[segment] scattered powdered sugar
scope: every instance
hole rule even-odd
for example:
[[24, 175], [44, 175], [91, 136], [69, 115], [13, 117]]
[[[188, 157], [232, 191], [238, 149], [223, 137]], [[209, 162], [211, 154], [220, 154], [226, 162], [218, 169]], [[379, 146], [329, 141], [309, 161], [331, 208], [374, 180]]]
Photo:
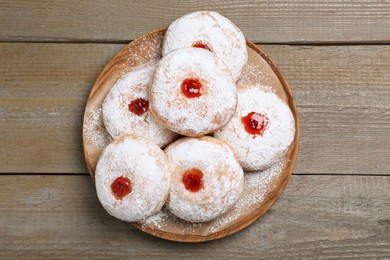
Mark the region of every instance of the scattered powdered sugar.
[[162, 227], [167, 225], [167, 220], [171, 218], [172, 217], [170, 213], [164, 208], [163, 208], [155, 214], [147, 218], [140, 222], [143, 224], [143, 225], [156, 227], [157, 228], [162, 228]]
[[255, 209], [260, 207], [261, 204], [264, 200], [269, 192], [275, 188], [270, 185], [283, 173], [282, 170], [285, 164], [284, 161], [279, 161], [274, 164], [270, 167], [262, 171], [246, 173], [244, 177], [244, 188], [242, 193], [240, 197], [237, 202], [232, 209], [212, 223], [210, 228], [213, 233], [220, 230], [224, 226], [228, 225], [238, 219], [242, 217], [245, 212], [251, 212]]
[[[195, 48], [183, 48], [171, 52], [161, 60], [156, 70], [154, 78], [150, 87], [149, 99], [151, 112], [170, 129], [183, 135], [198, 136], [209, 133], [219, 128], [227, 123], [233, 115], [236, 107], [237, 100], [236, 91], [236, 87], [229, 70], [223, 62], [210, 52], [203, 49]], [[188, 98], [182, 94], [181, 87], [183, 80], [188, 78], [197, 78], [201, 83], [203, 92], [200, 97], [192, 98]]]
[[242, 68], [248, 59], [248, 56], [245, 37], [238, 27], [225, 17], [216, 12], [204, 11], [198, 11], [186, 15], [174, 21], [169, 27], [166, 33], [163, 46], [163, 55], [165, 55], [171, 51], [182, 48], [191, 47], [193, 44], [200, 43], [207, 45], [216, 56], [223, 60], [232, 73], [234, 79], [237, 80], [241, 73]]
[[126, 68], [131, 67], [135, 67], [144, 64], [152, 62], [156, 62], [161, 59], [161, 52], [163, 40], [164, 35], [162, 31], [154, 32], [144, 35], [137, 39], [132, 42], [128, 45], [123, 50], [122, 56], [126, 57], [126, 63], [122, 63]]
[[[237, 87], [238, 89], [253, 85], [254, 82], [261, 85], [261, 87], [268, 85], [272, 85], [276, 83], [280, 83], [273, 71], [267, 67], [265, 68], [271, 70], [267, 73], [265, 73], [264, 63], [266, 63], [253, 49], [248, 49], [251, 54], [251, 63], [247, 63], [244, 67], [240, 78], [237, 82]], [[271, 86], [269, 90], [276, 91]], [[252, 59], [258, 59], [256, 62]], [[255, 55], [255, 58], [252, 56]]]
[[[238, 107], [235, 115], [227, 125], [214, 133], [214, 137], [225, 141], [230, 144], [236, 153], [241, 164], [244, 169], [250, 171], [254, 171], [264, 169], [268, 167], [283, 156], [288, 149], [294, 138], [295, 131], [294, 120], [293, 116], [288, 106], [274, 94], [271, 92], [266, 92], [255, 87], [251, 88], [238, 90]], [[246, 116], [251, 112], [260, 113], [268, 118], [268, 123], [262, 135], [253, 135], [248, 133], [241, 121], [242, 117]]]
[[86, 139], [86, 143], [91, 144], [96, 147], [103, 148], [107, 146], [112, 140], [103, 125], [102, 111], [102, 107], [91, 107], [86, 108], [84, 119], [83, 128], [83, 134]]
[[142, 228], [144, 229], [148, 227], [157, 228], [162, 230], [167, 229], [174, 227], [175, 231], [179, 232], [181, 234], [193, 233], [197, 233], [201, 228], [206, 225], [203, 223], [191, 223], [180, 219], [175, 216], [164, 206], [160, 211], [153, 215], [139, 222], [142, 224]]
[[[211, 137], [203, 137], [199, 138], [183, 138], [170, 145], [166, 150], [167, 157], [173, 168], [173, 171], [170, 195], [167, 202], [167, 208], [175, 215], [182, 219], [192, 222], [205, 222], [213, 219], [225, 212], [234, 204], [242, 190], [243, 180], [243, 171], [236, 158], [232, 149], [225, 143]], [[203, 181], [204, 187], [200, 190], [196, 192], [188, 191], [182, 183], [182, 176], [185, 171], [194, 168], [199, 169], [203, 174]]]
[[[170, 177], [171, 169], [166, 156], [162, 150], [153, 143], [143, 138], [132, 136], [125, 136], [116, 140], [105, 148], [97, 164], [95, 177], [97, 194], [102, 206], [106, 209], [108, 213], [119, 219], [130, 222], [139, 221], [159, 211], [162, 207], [168, 195], [170, 184]], [[111, 185], [119, 176], [126, 177], [130, 180], [132, 191], [119, 201], [111, 192]]]
[[260, 89], [267, 93], [271, 93], [276, 95], [276, 93], [274, 89], [270, 86], [257, 84], [251, 87], [254, 87], [252, 88]]
[[148, 138], [161, 147], [163, 147], [170, 143], [176, 138], [177, 134], [164, 127], [155, 120], [149, 110], [141, 115], [137, 115], [129, 111], [128, 105], [129, 105], [131, 101], [141, 98], [148, 101], [148, 87], [155, 69], [156, 67], [156, 63], [150, 63], [135, 68], [120, 78], [111, 88], [105, 98], [102, 105], [103, 121], [107, 130], [114, 139], [126, 134], [133, 134]]
[[248, 172], [245, 176], [245, 188], [247, 195], [241, 198], [239, 206], [243, 208], [243, 209], [251, 206], [258, 202], [263, 200], [267, 191], [273, 187], [269, 187], [270, 183], [281, 175], [286, 162], [285, 163], [283, 159], [274, 164], [270, 167], [262, 171], [252, 172]]

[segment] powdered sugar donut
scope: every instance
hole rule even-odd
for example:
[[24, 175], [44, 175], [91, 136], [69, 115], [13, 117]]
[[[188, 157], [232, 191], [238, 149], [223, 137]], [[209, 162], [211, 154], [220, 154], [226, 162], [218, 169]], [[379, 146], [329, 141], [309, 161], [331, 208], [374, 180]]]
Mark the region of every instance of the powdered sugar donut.
[[133, 136], [123, 136], [106, 147], [99, 159], [96, 169], [95, 178], [97, 194], [102, 205], [107, 211], [111, 215], [121, 220], [132, 222], [139, 221], [157, 212], [164, 204], [169, 192], [171, 167], [165, 154], [158, 146], [144, 138]]
[[230, 146], [223, 142], [211, 137], [206, 136], [198, 138], [184, 138], [177, 141], [167, 147], [165, 151], [170, 162], [173, 167], [172, 183], [170, 195], [167, 202], [167, 207], [173, 214], [182, 219], [192, 222], [203, 222], [211, 220], [219, 216], [230, 209], [237, 199], [243, 188], [243, 171]]
[[216, 12], [204, 11], [198, 11], [186, 15], [174, 21], [169, 27], [164, 38], [163, 51], [163, 56], [173, 50], [185, 47], [199, 47], [209, 50], [225, 62], [225, 63], [232, 73], [234, 80], [238, 79], [241, 73], [243, 67], [247, 61], [248, 57], [245, 37], [238, 27], [237, 27], [229, 20]]
[[238, 107], [235, 115], [227, 125], [218, 131], [214, 133], [214, 137], [225, 141], [230, 144], [235, 151], [243, 168], [248, 171], [253, 171], [265, 169], [281, 158], [287, 150], [294, 138], [295, 131], [294, 120], [293, 116], [288, 106], [273, 93], [269, 92], [265, 92], [255, 87], [251, 87], [243, 90], [238, 90]]
[[149, 138], [161, 147], [165, 146], [176, 138], [177, 134], [164, 127], [155, 120], [148, 110], [149, 102], [147, 97], [148, 87], [157, 64], [147, 64], [147, 65], [136, 68], [119, 79], [111, 88], [106, 96], [102, 105], [102, 112], [104, 125], [108, 132], [114, 139], [126, 134], [133, 134]]
[[226, 124], [234, 114], [237, 101], [235, 84], [229, 70], [223, 62], [212, 53], [203, 49], [195, 48], [184, 48], [171, 52], [162, 59], [157, 68], [149, 90], [150, 109], [153, 114], [160, 122], [168, 128], [178, 133], [185, 135], [194, 137], [203, 135], [212, 132]]

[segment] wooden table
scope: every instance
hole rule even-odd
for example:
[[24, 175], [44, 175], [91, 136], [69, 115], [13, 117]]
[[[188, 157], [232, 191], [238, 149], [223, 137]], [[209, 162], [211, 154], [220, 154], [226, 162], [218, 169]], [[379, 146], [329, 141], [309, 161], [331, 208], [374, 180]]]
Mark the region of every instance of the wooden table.
[[[0, 1], [0, 55], [1, 59], [0, 70], [0, 258], [107, 258], [226, 258], [245, 259], [318, 258], [390, 258], [390, 5], [389, 1], [171, 1], [40, 1], [10, 1]], [[298, 106], [301, 128], [300, 150], [293, 176], [286, 190], [270, 211], [248, 228], [225, 239], [199, 244], [174, 243], [149, 236], [109, 216], [99, 204], [82, 153], [81, 131], [85, 102], [93, 83], [108, 60], [127, 43], [139, 35], [157, 28], [167, 26], [174, 19], [190, 11], [204, 9], [219, 11], [237, 24], [248, 38], [257, 43], [280, 66], [291, 86]]]

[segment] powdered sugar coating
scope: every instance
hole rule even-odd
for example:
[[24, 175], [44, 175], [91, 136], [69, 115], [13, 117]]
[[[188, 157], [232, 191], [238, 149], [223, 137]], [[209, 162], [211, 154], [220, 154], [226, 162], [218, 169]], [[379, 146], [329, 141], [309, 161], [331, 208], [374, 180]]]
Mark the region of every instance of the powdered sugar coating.
[[[203, 49], [195, 48], [183, 48], [170, 53], [161, 60], [156, 70], [155, 75], [149, 90], [149, 100], [150, 110], [160, 122], [170, 129], [181, 134], [194, 137], [203, 135], [212, 132], [226, 124], [232, 117], [235, 111], [237, 102], [236, 89], [233, 79], [229, 70], [223, 62], [212, 53]], [[201, 97], [189, 98], [184, 95], [181, 90], [182, 81], [189, 78], [196, 78], [201, 82], [203, 91]]]
[[283, 160], [275, 163], [271, 166], [263, 171], [251, 172], [244, 175], [244, 188], [242, 193], [238, 200], [230, 211], [222, 216], [212, 223], [210, 229], [213, 233], [219, 231], [222, 227], [234, 222], [236, 220], [243, 216], [242, 215], [251, 210], [258, 208], [260, 204], [264, 201], [268, 194], [275, 189], [275, 180], [283, 174], [282, 170], [285, 164]]
[[162, 53], [165, 55], [173, 50], [186, 47], [191, 47], [193, 44], [198, 43], [206, 44], [216, 56], [223, 60], [232, 73], [234, 80], [238, 79], [241, 73], [242, 68], [248, 59], [245, 37], [238, 27], [225, 17], [216, 12], [204, 11], [198, 11], [186, 15], [174, 21], [169, 27], [165, 35]]
[[[167, 204], [168, 209], [175, 215], [180, 218], [192, 222], [205, 222], [216, 218], [231, 208], [238, 198], [243, 189], [243, 171], [236, 158], [232, 149], [226, 143], [211, 137], [206, 136], [199, 138], [183, 138], [170, 145], [165, 151], [169, 161], [173, 168], [172, 182], [170, 195]], [[192, 192], [186, 189], [182, 181], [183, 172], [193, 168], [199, 169], [203, 174], [203, 178], [204, 188], [196, 192]]]
[[90, 106], [92, 107], [87, 107], [85, 113], [84, 117], [83, 132], [85, 139], [86, 143], [91, 144], [97, 147], [102, 149], [108, 145], [112, 140], [111, 136], [107, 132], [103, 125], [102, 111], [102, 107], [94, 107]]
[[129, 111], [128, 104], [133, 100], [140, 98], [147, 100], [148, 98], [148, 87], [157, 64], [151, 63], [144, 66], [138, 67], [126, 74], [113, 85], [106, 96], [102, 105], [103, 120], [106, 128], [109, 133], [114, 139], [126, 134], [134, 134], [148, 138], [157, 144], [158, 146], [163, 147], [170, 143], [176, 138], [177, 134], [166, 128], [157, 122], [149, 110], [139, 116]]
[[[236, 153], [243, 168], [248, 171], [253, 171], [265, 169], [281, 158], [285, 153], [293, 140], [295, 132], [294, 119], [289, 107], [273, 93], [261, 90], [258, 88], [254, 87], [252, 88], [238, 90], [238, 107], [235, 115], [227, 125], [214, 133], [214, 137], [225, 141], [230, 144]], [[268, 119], [268, 124], [262, 135], [253, 135], [248, 133], [245, 129], [241, 121], [242, 117], [246, 116], [249, 112], [256, 112], [266, 116]]]
[[[116, 140], [105, 148], [97, 164], [95, 176], [97, 195], [102, 205], [107, 211], [111, 215], [121, 220], [130, 222], [139, 221], [156, 213], [161, 209], [168, 195], [170, 184], [170, 178], [171, 168], [165, 154], [158, 146], [144, 138], [133, 136], [125, 136]], [[132, 189], [130, 193], [120, 200], [113, 195], [111, 189], [111, 185], [116, 178], [121, 176], [126, 177], [130, 180]]]

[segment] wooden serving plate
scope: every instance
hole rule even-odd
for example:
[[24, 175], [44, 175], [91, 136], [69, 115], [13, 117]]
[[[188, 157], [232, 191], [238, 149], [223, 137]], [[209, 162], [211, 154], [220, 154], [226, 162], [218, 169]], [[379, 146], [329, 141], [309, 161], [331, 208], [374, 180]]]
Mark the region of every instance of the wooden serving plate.
[[[217, 219], [206, 223], [188, 223], [177, 218], [164, 209], [155, 215], [139, 223], [131, 223], [137, 228], [149, 234], [169, 240], [185, 242], [202, 242], [222, 238], [239, 231], [252, 223], [267, 211], [281, 194], [289, 180], [297, 157], [299, 133], [299, 127], [296, 106], [290, 89], [287, 82], [278, 68], [266, 55], [263, 51], [247, 39], [249, 59], [242, 72], [242, 76], [237, 83], [237, 88], [245, 88], [251, 85], [256, 85], [262, 89], [276, 93], [280, 98], [288, 104], [294, 116], [296, 130], [294, 140], [284, 158], [279, 162], [265, 171], [245, 174], [244, 190], [241, 196], [233, 208]], [[95, 168], [100, 154], [111, 140], [103, 125], [101, 111], [101, 104], [110, 88], [120, 77], [139, 65], [151, 62], [157, 62], [161, 57], [161, 48], [166, 29], [160, 29], [148, 33], [133, 41], [117, 53], [105, 67], [96, 81], [87, 100], [83, 126], [83, 147], [88, 168], [94, 180]]]

